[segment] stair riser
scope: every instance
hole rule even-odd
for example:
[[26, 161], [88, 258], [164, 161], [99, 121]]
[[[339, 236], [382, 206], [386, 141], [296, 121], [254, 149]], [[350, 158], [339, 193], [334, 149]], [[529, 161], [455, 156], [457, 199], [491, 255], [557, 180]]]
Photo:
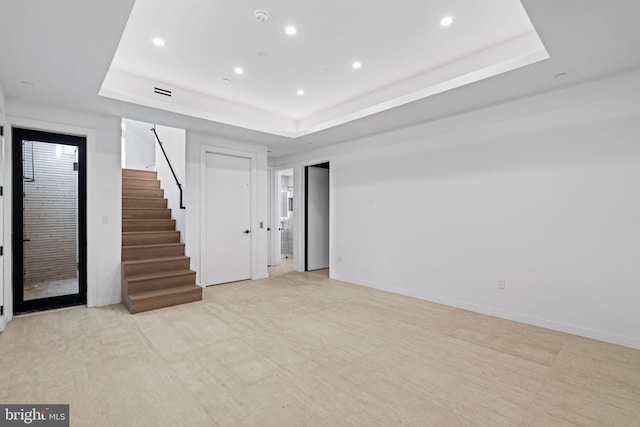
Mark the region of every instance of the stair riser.
[[175, 245], [177, 246], [163, 247], [135, 248], [122, 248], [122, 261], [143, 259], [150, 258], [154, 258], [178, 256], [184, 256], [184, 245]]
[[[202, 289], [195, 284], [195, 271], [181, 272], [190, 268], [190, 259], [184, 256], [184, 244], [179, 243], [180, 233], [175, 230], [175, 220], [171, 220], [171, 211], [168, 207], [155, 172], [134, 170], [122, 170], [122, 229], [123, 233], [122, 240], [122, 301], [131, 313], [137, 313], [202, 300]], [[134, 278], [147, 273], [152, 276], [172, 275], [141, 280]], [[174, 260], [170, 257], [183, 257]], [[155, 261], [145, 261], [151, 259], [159, 259]]]
[[175, 231], [175, 220], [137, 221], [132, 221], [122, 220], [122, 232], [133, 232], [138, 231], [142, 232], [147, 231]]
[[136, 170], [130, 169], [123, 169], [122, 174], [123, 180], [124, 178], [145, 179], [157, 179], [157, 172], [155, 171]]
[[174, 276], [152, 279], [141, 281], [128, 281], [125, 279], [128, 292], [127, 293], [128, 295], [157, 290], [171, 288], [183, 285], [195, 285], [195, 272], [179, 276]]
[[160, 198], [122, 198], [122, 206], [124, 209], [133, 207], [140, 208], [167, 208], [167, 200]]
[[144, 179], [122, 178], [122, 187], [125, 188], [154, 188], [152, 189], [160, 188], [160, 181], [156, 179], [154, 180], [148, 179]]
[[132, 209], [124, 208], [122, 211], [122, 218], [125, 219], [171, 219], [171, 210], [167, 209]]
[[130, 302], [130, 312], [133, 314], [156, 309], [178, 305], [186, 303], [199, 301], [202, 300], [202, 288], [177, 295], [174, 295], [146, 300]]
[[122, 236], [122, 246], [144, 245], [149, 244], [176, 243], [180, 243], [180, 233], [178, 232], [166, 233], [162, 233], [154, 234], [132, 234], [130, 235], [126, 234]]
[[122, 187], [122, 195], [129, 197], [139, 197], [158, 198], [162, 199], [164, 196], [164, 190], [156, 188], [138, 188]]
[[131, 265], [123, 264], [123, 277], [125, 278], [129, 276], [147, 274], [159, 272], [182, 270], [186, 270], [190, 269], [190, 259], [188, 258], [178, 260], [160, 261], [155, 261], [142, 264], [135, 264]]

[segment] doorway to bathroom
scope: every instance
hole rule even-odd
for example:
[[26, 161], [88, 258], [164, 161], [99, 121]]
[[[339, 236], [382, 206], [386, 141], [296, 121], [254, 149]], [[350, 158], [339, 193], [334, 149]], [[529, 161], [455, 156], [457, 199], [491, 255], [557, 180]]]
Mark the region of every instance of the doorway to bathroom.
[[293, 270], [293, 255], [294, 251], [293, 247], [294, 223], [294, 182], [293, 169], [286, 169], [277, 171], [278, 197], [278, 207], [277, 212], [281, 262], [282, 266], [288, 266]]

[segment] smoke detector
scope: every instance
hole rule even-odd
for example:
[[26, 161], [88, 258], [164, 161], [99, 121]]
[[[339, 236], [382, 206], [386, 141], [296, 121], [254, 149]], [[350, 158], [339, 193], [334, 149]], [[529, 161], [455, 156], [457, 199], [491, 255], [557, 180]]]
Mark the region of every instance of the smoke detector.
[[254, 11], [254, 15], [255, 19], [259, 22], [265, 22], [268, 20], [269, 16], [268, 12], [265, 11], [260, 9], [258, 9]]

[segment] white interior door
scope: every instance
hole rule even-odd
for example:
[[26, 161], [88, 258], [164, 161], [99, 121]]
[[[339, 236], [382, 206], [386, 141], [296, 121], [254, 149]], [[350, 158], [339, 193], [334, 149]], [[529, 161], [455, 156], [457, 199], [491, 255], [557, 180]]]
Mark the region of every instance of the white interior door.
[[272, 234], [273, 210], [274, 185], [275, 177], [274, 179], [275, 172], [271, 169], [269, 169], [268, 177], [269, 187], [269, 191], [267, 191], [267, 204], [268, 208], [267, 215], [267, 267], [274, 265], [273, 260]]
[[206, 215], [203, 220], [204, 230], [205, 259], [201, 261], [202, 281], [205, 286], [242, 280], [251, 279], [251, 217], [250, 213], [251, 203], [250, 181], [251, 177], [251, 160], [246, 158], [206, 152], [206, 179], [205, 186], [206, 202]]
[[307, 208], [306, 212], [307, 230], [306, 240], [307, 252], [307, 271], [328, 268], [329, 266], [329, 169], [310, 166], [307, 171]]

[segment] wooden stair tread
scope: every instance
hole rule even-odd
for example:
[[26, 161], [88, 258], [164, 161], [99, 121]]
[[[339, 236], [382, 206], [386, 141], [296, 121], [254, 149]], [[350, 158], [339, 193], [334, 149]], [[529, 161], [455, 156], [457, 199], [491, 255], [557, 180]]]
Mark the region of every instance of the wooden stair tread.
[[192, 270], [175, 270], [173, 271], [169, 271], [145, 274], [130, 276], [125, 277], [127, 281], [131, 282], [156, 279], [158, 278], [171, 277], [190, 275], [196, 272]]
[[[165, 221], [163, 222], [170, 221], [175, 221], [175, 219], [169, 218], [150, 218], [146, 219], [134, 218], [123, 218], [122, 221], [126, 221], [137, 222], [142, 223], [152, 221]], [[163, 230], [166, 231], [172, 231], [170, 230]], [[127, 209], [129, 208], [124, 208]]]
[[166, 210], [170, 208], [162, 207], [123, 207], [123, 210]]
[[131, 265], [160, 262], [165, 261], [165, 262], [172, 261], [178, 261], [191, 258], [187, 256], [172, 256], [170, 257], [162, 257], [142, 259], [134, 260], [122, 261], [122, 264]]
[[[164, 198], [164, 190], [161, 188], [147, 188], [131, 187], [123, 186], [123, 197], [142, 198], [140, 197], [157, 198]], [[136, 194], [124, 194], [125, 193], [134, 193]]]
[[182, 293], [186, 293], [198, 290], [203, 290], [200, 286], [193, 284], [189, 285], [184, 285], [176, 287], [163, 289], [133, 294], [130, 294], [129, 297], [133, 302], [141, 300], [156, 298], [166, 296], [174, 295]]
[[[158, 180], [148, 180], [136, 179], [135, 182], [130, 182], [124, 183], [123, 181], [123, 188], [128, 188], [149, 189], [161, 189], [159, 184], [160, 183], [156, 184], [153, 182]], [[147, 185], [150, 183], [154, 183], [152, 186]]]
[[122, 176], [122, 179], [125, 180], [138, 180], [157, 181], [158, 179], [156, 175], [156, 177], [148, 176]]
[[[160, 221], [164, 222], [171, 221], [175, 221], [174, 219], [166, 218], [159, 218], [139, 219], [133, 219], [125, 218], [121, 220], [125, 222], [129, 221], [133, 223], [137, 222], [142, 223], [150, 222], [152, 221], [156, 222]], [[170, 230], [164, 230], [167, 231], [172, 231]]]
[[133, 249], [152, 248], [171, 247], [180, 246], [184, 246], [184, 243], [161, 243], [159, 244], [150, 244], [138, 245], [122, 246], [122, 249]]
[[146, 235], [167, 234], [171, 233], [172, 234], [176, 233], [178, 231], [170, 230], [160, 230], [158, 231], [124, 231], [123, 230], [122, 235], [135, 235], [133, 234], [140, 235], [138, 234]]
[[157, 174], [157, 172], [153, 170], [146, 169], [126, 168], [122, 168], [122, 173], [124, 174], [131, 173], [140, 174], [138, 173], [147, 174]]
[[121, 247], [122, 273], [122, 302], [132, 314], [202, 300], [202, 288], [195, 284], [195, 271], [190, 269], [190, 257], [185, 255], [185, 244], [179, 241], [180, 232], [176, 228], [176, 220], [171, 218], [171, 212], [156, 172], [140, 170], [122, 169], [122, 243]]

